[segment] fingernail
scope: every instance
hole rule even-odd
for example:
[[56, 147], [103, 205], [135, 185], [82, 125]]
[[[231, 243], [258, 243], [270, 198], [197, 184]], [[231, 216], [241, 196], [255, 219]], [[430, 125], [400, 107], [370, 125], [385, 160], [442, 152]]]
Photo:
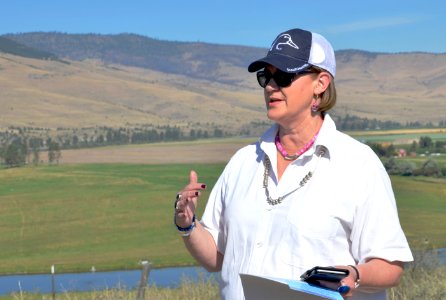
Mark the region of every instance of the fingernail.
[[201, 188], [205, 189], [206, 188], [206, 184], [202, 184], [201, 187]]
[[195, 192], [195, 196], [198, 196], [199, 194], [199, 192]]
[[344, 294], [349, 292], [350, 288], [349, 286], [340, 286], [337, 290], [339, 293]]

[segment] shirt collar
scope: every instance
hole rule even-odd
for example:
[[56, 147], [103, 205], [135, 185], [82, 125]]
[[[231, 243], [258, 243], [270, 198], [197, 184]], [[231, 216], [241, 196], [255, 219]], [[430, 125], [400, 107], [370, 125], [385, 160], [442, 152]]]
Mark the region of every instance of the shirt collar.
[[[323, 146], [327, 149], [328, 153], [329, 154], [333, 147], [333, 139], [335, 135], [336, 130], [336, 126], [333, 120], [330, 116], [329, 114], [325, 114], [324, 117], [324, 121], [321, 127], [318, 137], [315, 142], [313, 149], [315, 149], [319, 146]], [[329, 155], [326, 156], [329, 157]]]
[[[329, 114], [324, 114], [324, 121], [322, 125], [317, 138], [315, 142], [311, 148], [300, 157], [310, 156], [314, 154], [318, 147], [323, 146], [327, 149], [328, 152], [326, 156], [329, 158], [330, 148], [333, 144], [332, 139], [336, 130], [336, 126]], [[273, 165], [277, 164], [276, 159], [276, 147], [274, 142], [276, 134], [279, 128], [278, 124], [275, 124], [263, 133], [259, 140], [260, 147], [266, 155], [268, 155]]]

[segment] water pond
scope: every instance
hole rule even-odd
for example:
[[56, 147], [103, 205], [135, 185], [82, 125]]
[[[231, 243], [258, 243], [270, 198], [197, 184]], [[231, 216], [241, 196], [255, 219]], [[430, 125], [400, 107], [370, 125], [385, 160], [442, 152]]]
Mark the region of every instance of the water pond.
[[[113, 288], [136, 289], [140, 281], [142, 270], [132, 270], [130, 271], [96, 272], [80, 273], [55, 274], [54, 279], [56, 293], [71, 291], [86, 291], [103, 290]], [[38, 275], [14, 275], [0, 276], [0, 295], [4, 295], [21, 291], [25, 292], [48, 293], [52, 292], [52, 274], [40, 274]], [[181, 267], [177, 268], [153, 269], [150, 271], [148, 285], [154, 284], [159, 287], [177, 287], [185, 277], [189, 280], [196, 281], [202, 278], [207, 278], [213, 275], [200, 267]]]
[[[98, 291], [113, 288], [136, 289], [139, 284], [142, 272], [141, 270], [132, 270], [130, 271], [96, 272], [57, 274], [54, 277], [55, 289], [57, 293], [72, 291]], [[39, 275], [14, 275], [0, 276], [0, 295], [4, 295], [21, 291], [25, 292], [48, 293], [52, 292], [52, 274], [41, 274]], [[183, 279], [187, 278], [188, 280], [195, 281], [208, 278], [215, 275], [208, 272], [204, 269], [200, 267], [174, 267], [176, 268], [152, 269], [150, 272], [148, 284], [160, 287], [175, 287], [179, 286]], [[436, 250], [435, 255], [442, 264], [446, 266], [446, 248]]]

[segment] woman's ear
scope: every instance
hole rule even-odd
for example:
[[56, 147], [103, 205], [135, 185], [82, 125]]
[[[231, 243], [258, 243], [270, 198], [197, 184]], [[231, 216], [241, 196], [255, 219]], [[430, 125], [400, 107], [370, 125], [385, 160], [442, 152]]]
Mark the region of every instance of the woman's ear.
[[318, 74], [315, 87], [314, 90], [314, 94], [318, 95], [323, 93], [328, 87], [332, 79], [331, 80], [331, 75], [327, 72], [322, 72]]

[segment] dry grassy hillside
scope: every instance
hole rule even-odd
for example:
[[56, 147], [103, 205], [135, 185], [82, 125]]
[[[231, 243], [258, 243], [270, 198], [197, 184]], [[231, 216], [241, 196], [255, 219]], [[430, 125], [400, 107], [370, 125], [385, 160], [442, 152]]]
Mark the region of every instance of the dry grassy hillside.
[[403, 122], [419, 121], [424, 122], [437, 122], [446, 120], [446, 54], [439, 55], [420, 53], [405, 53], [401, 54], [381, 54], [368, 57], [360, 54], [347, 56], [343, 55], [337, 55], [338, 63], [338, 75], [336, 79], [339, 93], [338, 110], [344, 112], [364, 117]]
[[100, 125], [113, 127], [126, 126], [137, 126], [141, 124], [181, 125], [191, 123], [214, 123], [223, 125], [228, 131], [252, 120], [263, 120], [264, 115], [262, 102], [258, 100], [262, 92], [257, 89], [244, 89], [198, 80], [191, 80], [184, 76], [165, 74], [145, 69], [106, 65], [96, 61], [72, 62], [68, 64], [54, 61], [34, 60], [0, 53], [0, 127], [12, 125], [38, 127], [86, 127]]
[[[257, 85], [254, 74], [249, 74], [245, 68], [222, 64], [213, 72], [239, 80], [238, 85], [229, 85], [190, 78], [186, 76], [168, 74], [141, 68], [105, 64], [95, 60], [61, 62], [26, 58], [0, 53], [0, 127], [15, 126], [44, 127], [55, 128], [59, 127], [122, 126], [135, 126], [146, 124], [186, 126], [190, 124], [215, 124], [229, 132], [237, 132], [251, 123], [265, 121], [262, 91]], [[402, 122], [437, 122], [446, 120], [446, 54], [440, 55], [415, 53], [401, 54], [365, 54], [361, 52], [337, 52], [338, 70], [336, 81], [339, 96], [336, 111], [337, 115], [349, 114], [363, 117]]]

